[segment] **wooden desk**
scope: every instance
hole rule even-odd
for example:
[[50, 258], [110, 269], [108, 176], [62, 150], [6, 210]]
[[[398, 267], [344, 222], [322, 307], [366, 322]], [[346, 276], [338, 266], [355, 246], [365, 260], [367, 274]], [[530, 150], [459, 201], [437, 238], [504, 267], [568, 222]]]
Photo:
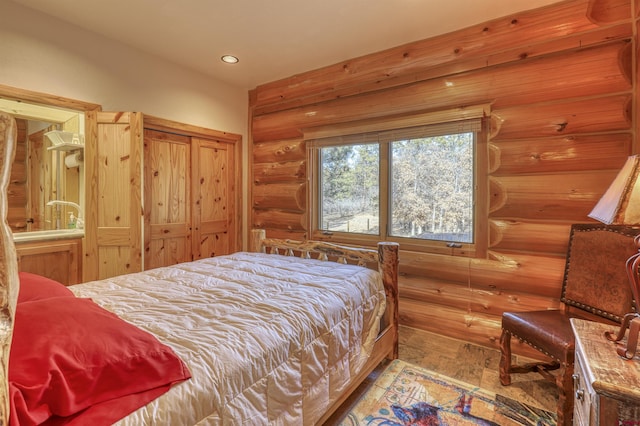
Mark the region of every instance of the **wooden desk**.
[[627, 426], [640, 425], [640, 357], [636, 356], [633, 360], [626, 360], [616, 354], [616, 344], [607, 340], [604, 336], [605, 331], [617, 332], [620, 327], [577, 319], [571, 319], [571, 323], [575, 336], [574, 405], [574, 425], [616, 425], [621, 424]]

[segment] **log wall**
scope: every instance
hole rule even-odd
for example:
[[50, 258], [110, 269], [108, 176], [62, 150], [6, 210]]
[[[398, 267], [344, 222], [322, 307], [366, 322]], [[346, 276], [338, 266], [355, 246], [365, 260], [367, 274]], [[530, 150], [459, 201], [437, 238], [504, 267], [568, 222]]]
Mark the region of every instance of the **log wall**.
[[[306, 156], [303, 137], [304, 129], [395, 115], [454, 108], [483, 103], [491, 104], [488, 167], [481, 175], [488, 180], [488, 255], [484, 258], [467, 258], [400, 250], [400, 323], [495, 347], [500, 333], [500, 317], [503, 311], [558, 308], [570, 225], [592, 221], [587, 216], [628, 156], [638, 150], [635, 140], [636, 20], [636, 0], [571, 0], [510, 16], [451, 33], [358, 58], [260, 86], [250, 92], [252, 185], [251, 227], [266, 228], [269, 237], [303, 238], [307, 231], [307, 195]], [[526, 347], [513, 350], [527, 353]]]

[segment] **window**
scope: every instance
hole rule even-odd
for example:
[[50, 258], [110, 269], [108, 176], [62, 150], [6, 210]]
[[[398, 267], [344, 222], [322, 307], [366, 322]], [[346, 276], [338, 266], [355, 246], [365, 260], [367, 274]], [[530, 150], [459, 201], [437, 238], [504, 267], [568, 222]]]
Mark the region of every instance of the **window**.
[[473, 243], [474, 171], [473, 155], [475, 136], [474, 132], [451, 133], [435, 136], [414, 137], [390, 142], [390, 174], [391, 178], [389, 235], [393, 236], [464, 243]]
[[[424, 125], [317, 138], [307, 141], [309, 145], [312, 187], [311, 205], [313, 238], [329, 239], [347, 242], [361, 242], [369, 240], [387, 240], [401, 242], [405, 247], [421, 250], [436, 248], [459, 249], [462, 255], [473, 255], [477, 241], [478, 198], [487, 192], [477, 189], [486, 187], [486, 183], [479, 184], [477, 174], [479, 158], [484, 163], [482, 122], [479, 118]], [[479, 203], [483, 210], [486, 203]]]
[[358, 233], [379, 235], [380, 227], [379, 213], [380, 171], [380, 150], [378, 144], [356, 144], [325, 147], [320, 149], [320, 200], [319, 204], [320, 214], [319, 229], [327, 231]]

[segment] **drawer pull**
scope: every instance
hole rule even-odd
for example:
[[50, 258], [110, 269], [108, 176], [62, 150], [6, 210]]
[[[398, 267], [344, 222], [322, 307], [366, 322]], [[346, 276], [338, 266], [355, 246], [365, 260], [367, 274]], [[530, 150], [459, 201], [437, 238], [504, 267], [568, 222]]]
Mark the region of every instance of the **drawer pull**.
[[580, 389], [579, 389], [575, 391], [575, 396], [576, 400], [581, 401], [584, 399], [584, 390]]

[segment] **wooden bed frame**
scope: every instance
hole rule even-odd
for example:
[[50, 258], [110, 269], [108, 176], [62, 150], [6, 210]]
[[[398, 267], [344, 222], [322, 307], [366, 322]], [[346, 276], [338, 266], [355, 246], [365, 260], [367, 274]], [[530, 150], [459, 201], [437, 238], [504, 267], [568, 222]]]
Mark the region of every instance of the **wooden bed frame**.
[[[395, 359], [398, 354], [398, 243], [378, 242], [378, 250], [343, 246], [327, 242], [307, 241], [303, 242], [265, 238], [265, 230], [253, 230], [251, 236], [251, 247], [252, 251], [288, 255], [295, 255], [307, 258], [311, 257], [343, 263], [353, 263], [370, 267], [376, 267], [381, 273], [386, 295], [386, 310], [381, 321], [381, 330], [377, 339], [371, 356], [360, 373], [351, 381], [343, 393], [317, 424], [322, 424], [335, 412], [366, 377], [386, 358]], [[0, 426], [7, 426], [9, 417], [8, 364], [19, 284], [17, 259], [11, 230], [6, 222], [8, 205], [6, 197], [11, 167], [15, 154], [16, 124], [11, 116], [0, 112], [0, 195], [0, 281]]]
[[265, 230], [252, 230], [251, 250], [257, 252], [264, 252], [292, 256], [297, 255], [304, 258], [316, 258], [322, 260], [330, 260], [342, 263], [354, 263], [362, 266], [377, 267], [381, 274], [386, 296], [386, 309], [382, 319], [380, 330], [370, 357], [360, 373], [353, 379], [337, 401], [333, 404], [317, 424], [323, 424], [342, 404], [375, 368], [385, 359], [396, 359], [398, 355], [398, 256], [399, 244], [391, 242], [378, 242], [378, 251], [371, 249], [359, 248], [318, 241], [297, 241], [265, 238]]

